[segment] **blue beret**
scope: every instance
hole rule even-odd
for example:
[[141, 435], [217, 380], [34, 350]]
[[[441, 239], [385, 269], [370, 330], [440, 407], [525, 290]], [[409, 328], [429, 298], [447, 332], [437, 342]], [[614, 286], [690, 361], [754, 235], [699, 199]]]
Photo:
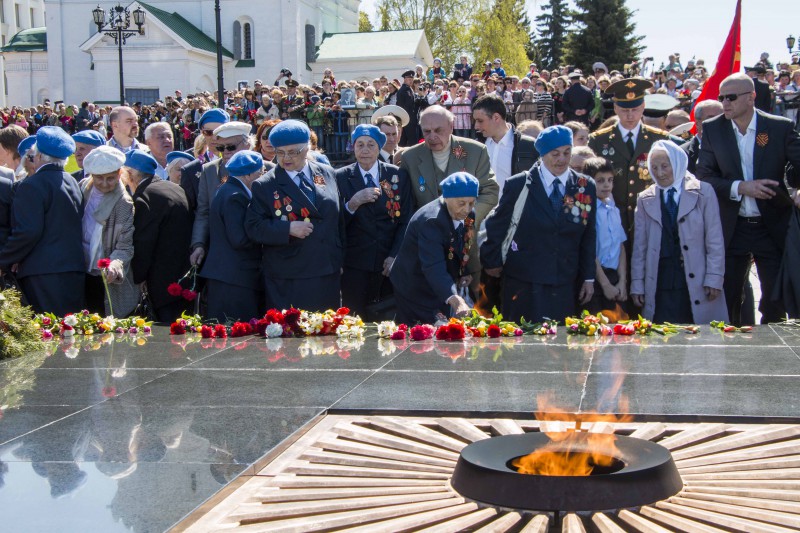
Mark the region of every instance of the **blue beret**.
[[39, 129], [36, 135], [36, 143], [38, 152], [59, 159], [66, 159], [75, 152], [75, 142], [62, 128], [53, 126], [44, 126]]
[[375, 140], [379, 147], [379, 149], [382, 149], [387, 139], [385, 134], [376, 126], [369, 124], [359, 124], [353, 131], [351, 137], [352, 142], [355, 143], [358, 138], [362, 136], [368, 136]]
[[222, 109], [217, 108], [213, 108], [203, 113], [198, 123], [198, 127], [202, 127], [205, 123], [209, 122], [214, 123], [226, 123], [231, 119], [228, 113]]
[[308, 143], [310, 138], [310, 131], [306, 123], [299, 120], [290, 120], [283, 121], [276, 125], [270, 130], [269, 137], [269, 141], [272, 146], [276, 148], [289, 145]]
[[573, 138], [572, 131], [564, 126], [559, 125], [546, 128], [536, 137], [535, 146], [540, 155], [544, 155], [555, 149], [568, 145], [572, 146]]
[[193, 155], [186, 152], [180, 151], [172, 151], [167, 154], [166, 159], [166, 163], [169, 164], [177, 159], [185, 159], [188, 161], [192, 161], [195, 159]]
[[25, 155], [36, 142], [36, 136], [28, 136], [21, 141], [18, 146], [17, 151], [20, 155], [20, 157], [24, 157]]
[[73, 135], [72, 137], [75, 142], [90, 145], [96, 147], [106, 144], [106, 141], [100, 133], [94, 130], [83, 130]]
[[230, 176], [236, 177], [245, 176], [257, 172], [263, 172], [263, 159], [261, 154], [257, 152], [249, 150], [244, 150], [234, 154], [225, 166]]
[[128, 152], [126, 156], [125, 164], [124, 166], [131, 168], [145, 174], [154, 174], [158, 165], [157, 161], [149, 154], [139, 149], [135, 149]]
[[452, 198], [477, 197], [479, 190], [479, 180], [467, 172], [457, 172], [447, 177], [441, 182], [442, 194], [443, 198]]

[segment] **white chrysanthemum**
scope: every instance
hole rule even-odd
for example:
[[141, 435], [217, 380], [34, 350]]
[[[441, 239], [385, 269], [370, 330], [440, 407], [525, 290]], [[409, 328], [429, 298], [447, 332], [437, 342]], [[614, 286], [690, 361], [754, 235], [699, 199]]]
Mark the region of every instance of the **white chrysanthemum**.
[[63, 320], [64, 324], [70, 326], [74, 327], [76, 325], [78, 321], [76, 316], [74, 315], [68, 315], [70, 316], [66, 316]]
[[268, 349], [271, 351], [277, 351], [281, 349], [283, 345], [283, 340], [280, 338], [269, 338], [266, 341], [267, 350]]
[[270, 338], [275, 338], [280, 337], [283, 333], [283, 325], [276, 323], [272, 323], [267, 326], [265, 332], [266, 336]]

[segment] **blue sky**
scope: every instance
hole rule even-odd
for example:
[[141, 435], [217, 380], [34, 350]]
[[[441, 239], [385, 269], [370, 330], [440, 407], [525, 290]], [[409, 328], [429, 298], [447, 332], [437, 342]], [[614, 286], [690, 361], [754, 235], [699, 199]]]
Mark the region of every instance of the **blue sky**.
[[[683, 64], [694, 56], [705, 59], [707, 66], [713, 69], [720, 49], [728, 33], [733, 17], [736, 0], [628, 0], [627, 5], [636, 12], [634, 18], [637, 25], [637, 33], [646, 36], [643, 42], [647, 49], [643, 57], [653, 56], [657, 65], [662, 61], [666, 62], [670, 53], [679, 51]], [[761, 52], [769, 52], [771, 61], [789, 60], [789, 55], [785, 40], [789, 33], [798, 39], [800, 31], [800, 6], [796, 0], [742, 0], [742, 61], [745, 66], [758, 60]], [[547, 2], [541, 0], [527, 0], [531, 21], [540, 13], [540, 6]], [[363, 0], [360, 7], [374, 19], [376, 0]]]

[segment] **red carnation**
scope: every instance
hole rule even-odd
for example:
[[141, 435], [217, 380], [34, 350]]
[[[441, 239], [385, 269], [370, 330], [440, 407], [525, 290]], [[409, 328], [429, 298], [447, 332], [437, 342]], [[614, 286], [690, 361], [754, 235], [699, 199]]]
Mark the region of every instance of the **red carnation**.
[[231, 328], [230, 337], [241, 337], [252, 334], [252, 329], [248, 323], [240, 322], [235, 322]]
[[297, 325], [301, 315], [301, 311], [295, 308], [291, 308], [284, 313], [284, 322], [293, 328]]
[[102, 388], [102, 393], [103, 397], [108, 398], [112, 398], [116, 396], [117, 392], [115, 387], [111, 386], [107, 386]]
[[187, 289], [182, 290], [181, 296], [188, 301], [192, 301], [196, 298], [197, 294], [197, 292]]
[[407, 333], [403, 330], [398, 330], [393, 333], [392, 332], [391, 339], [394, 340], [404, 340]]
[[398, 330], [403, 332], [407, 332], [409, 328], [408, 327], [406, 324], [401, 324], [398, 326]]
[[461, 324], [456, 323], [452, 323], [447, 326], [449, 338], [449, 340], [461, 340], [465, 338], [465, 327]]
[[256, 324], [255, 329], [257, 334], [261, 336], [265, 336], [266, 334], [266, 329], [269, 324], [270, 326], [270, 322], [269, 320], [264, 318], [257, 321]]
[[172, 283], [167, 287], [167, 291], [169, 295], [177, 297], [177, 296], [181, 296], [183, 289], [179, 283]]
[[214, 326], [214, 336], [217, 338], [225, 338], [228, 336], [227, 333], [227, 329], [225, 325], [221, 324], [218, 324]]
[[276, 309], [271, 309], [266, 312], [264, 317], [269, 323], [273, 323], [284, 324], [284, 316], [282, 312]]
[[97, 261], [97, 268], [103, 270], [109, 268], [111, 261], [109, 258], [102, 258]]
[[185, 326], [178, 322], [173, 322], [170, 326], [170, 334], [173, 335], [182, 335], [186, 333], [186, 329]]
[[483, 336], [480, 329], [476, 328], [469, 328], [473, 336], [474, 337], [479, 338]]
[[450, 338], [449, 333], [448, 326], [444, 325], [443, 326], [439, 326], [436, 331], [435, 336], [437, 340], [449, 340]]
[[215, 337], [214, 336], [214, 330], [211, 326], [207, 325], [202, 325], [201, 330], [201, 334], [202, 338], [206, 339]]
[[487, 329], [487, 336], [490, 338], [497, 338], [501, 336], [502, 332], [499, 326], [495, 324], [491, 324]]
[[350, 313], [350, 309], [346, 307], [339, 307], [341, 308], [337, 309], [336, 314], [341, 315], [347, 315]]

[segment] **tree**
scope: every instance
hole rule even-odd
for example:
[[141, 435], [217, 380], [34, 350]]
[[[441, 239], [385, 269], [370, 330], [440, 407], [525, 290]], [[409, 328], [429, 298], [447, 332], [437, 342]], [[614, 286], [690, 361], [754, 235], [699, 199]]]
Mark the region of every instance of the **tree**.
[[577, 30], [569, 35], [566, 48], [565, 59], [571, 64], [588, 71], [595, 61], [602, 61], [611, 69], [623, 70], [625, 64], [630, 63], [640, 55], [644, 47], [640, 43], [644, 37], [635, 35], [636, 24], [632, 21], [633, 13], [626, 5], [625, 0], [575, 0], [577, 10], [573, 12], [573, 20], [578, 26]]
[[474, 59], [474, 65], [479, 66], [484, 61], [491, 61], [495, 58], [500, 58], [503, 62], [504, 69], [509, 75], [513, 73], [523, 74], [527, 72], [528, 60], [526, 45], [529, 41], [528, 29], [519, 23], [519, 4], [524, 7], [524, 3], [518, 0], [495, 0], [492, 5], [484, 5], [475, 15], [475, 19], [470, 31], [470, 46]]
[[[405, 0], [381, 0], [377, 7], [381, 20], [381, 29], [403, 30], [408, 29], [423, 29], [434, 56], [442, 59], [445, 70], [455, 63], [457, 58], [466, 48], [468, 32], [472, 19], [470, 15], [474, 9], [473, 3], [466, 0], [416, 0], [412, 2]], [[384, 28], [384, 20], [389, 20], [389, 28]]]
[[538, 38], [535, 39], [535, 47], [539, 52], [540, 68], [550, 70], [561, 65], [567, 38], [570, 31], [571, 19], [566, 0], [550, 0], [542, 8], [542, 13], [536, 17], [535, 21], [537, 26]]
[[360, 10], [358, 14], [359, 16], [359, 32], [373, 32], [373, 26], [366, 12]]

